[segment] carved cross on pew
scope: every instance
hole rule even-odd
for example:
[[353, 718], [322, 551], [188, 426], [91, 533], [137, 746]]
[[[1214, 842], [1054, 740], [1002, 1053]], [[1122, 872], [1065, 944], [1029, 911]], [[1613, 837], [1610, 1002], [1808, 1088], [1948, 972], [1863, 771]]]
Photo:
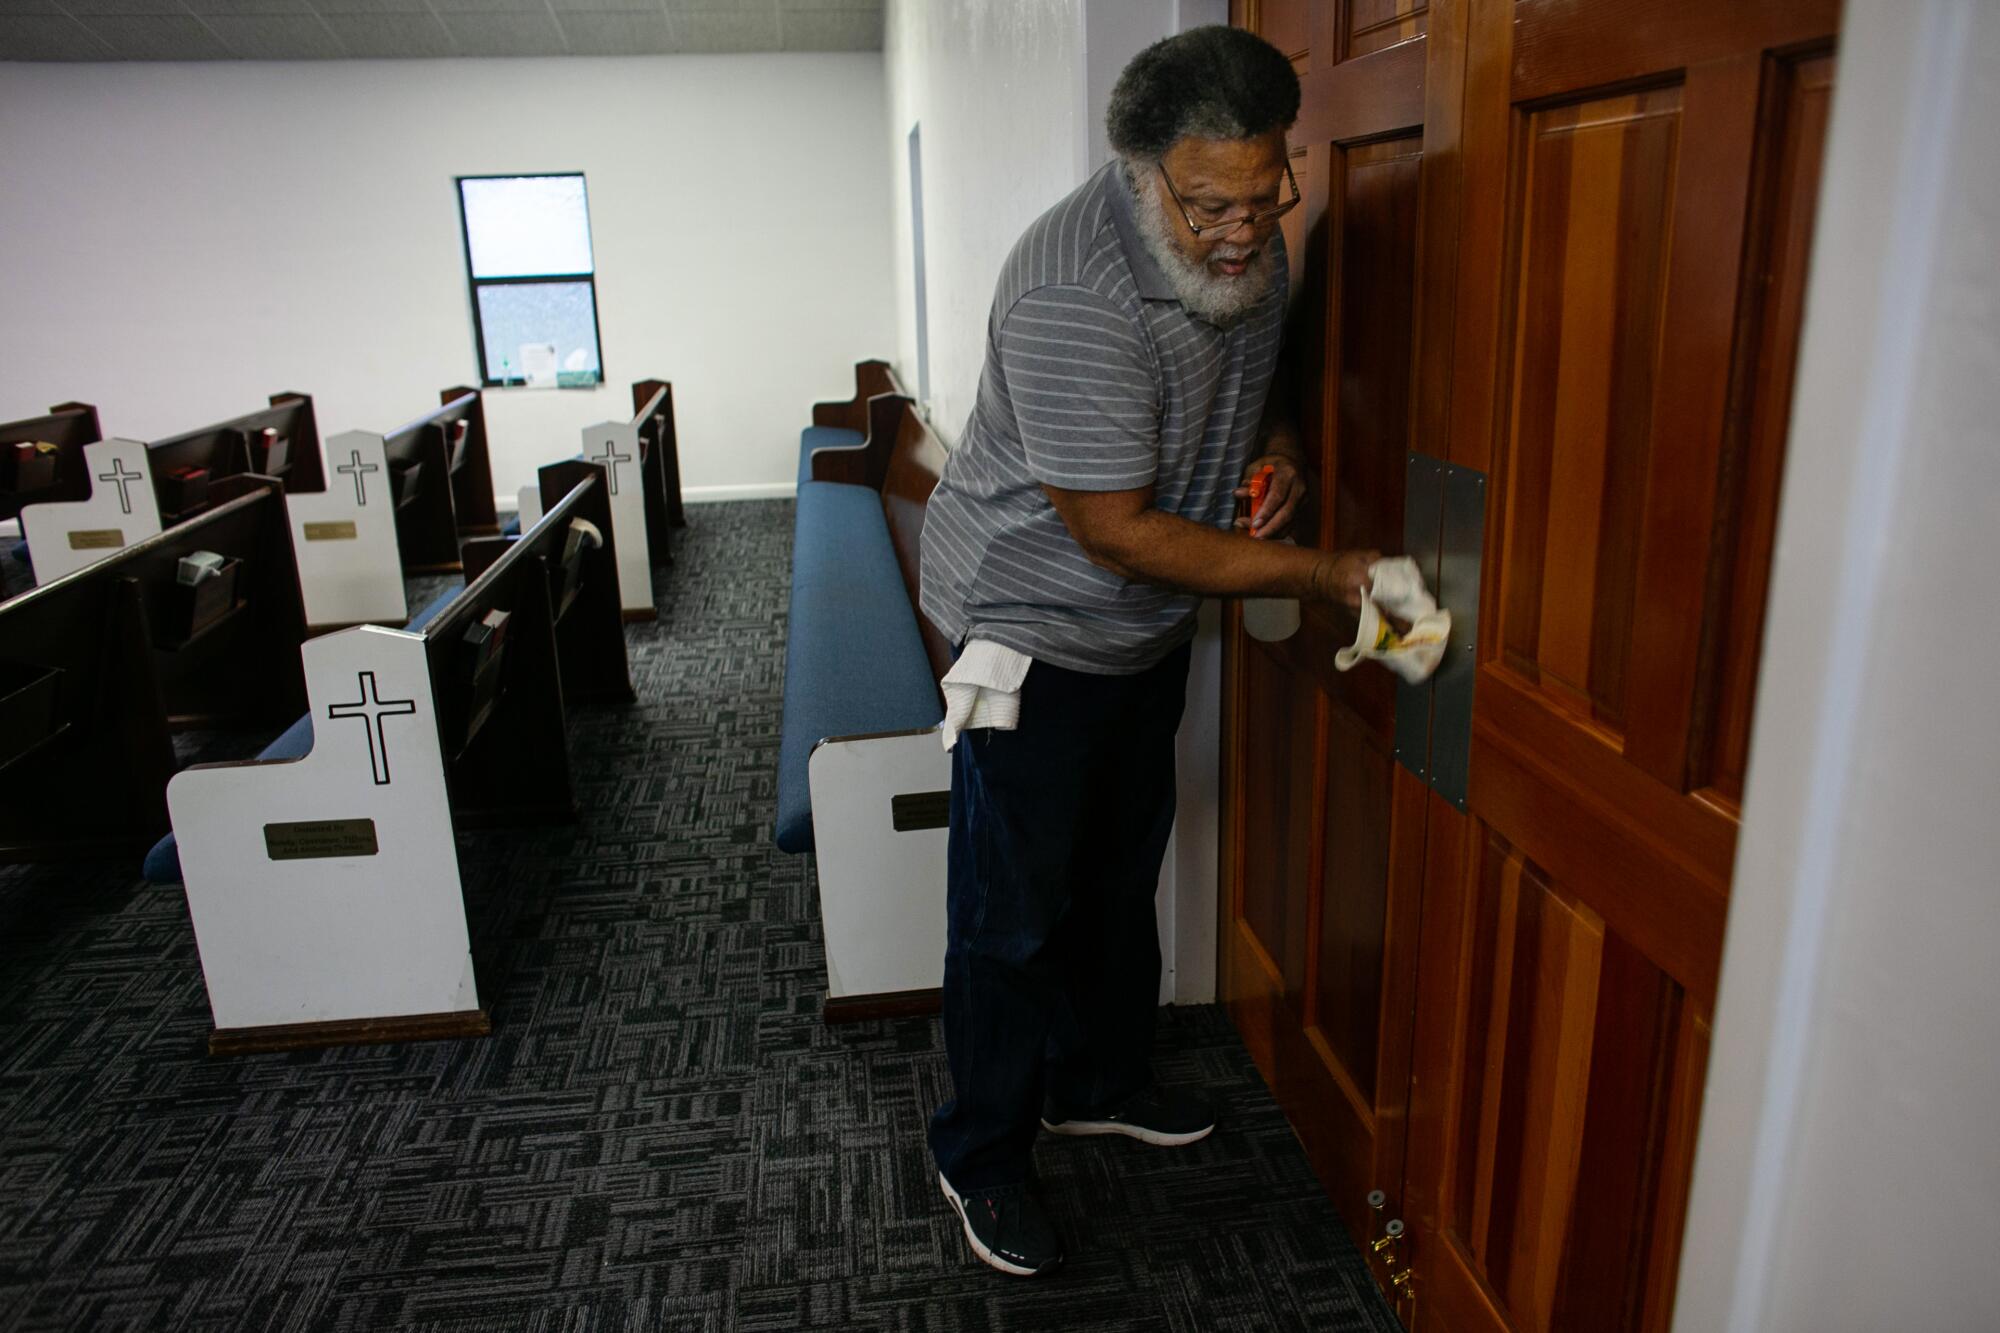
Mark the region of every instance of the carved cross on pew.
[[351, 451], [350, 462], [339, 466], [335, 469], [337, 473], [353, 476], [355, 487], [357, 504], [365, 507], [365, 474], [373, 473], [380, 470], [377, 465], [370, 463], [363, 463], [358, 449]]
[[631, 460], [631, 455], [616, 452], [616, 440], [607, 438], [603, 455], [588, 455], [588, 461], [606, 465], [610, 477], [609, 492], [612, 496], [618, 494], [618, 478], [617, 463]]
[[357, 673], [361, 699], [353, 703], [329, 705], [329, 717], [333, 719], [360, 719], [366, 724], [372, 775], [375, 785], [387, 785], [391, 782], [383, 723], [386, 717], [415, 714], [417, 708], [414, 700], [383, 701], [378, 696], [375, 672], [364, 671]]
[[136, 470], [126, 472], [125, 461], [121, 458], [114, 461], [114, 469], [110, 472], [98, 475], [98, 480], [113, 483], [117, 486], [120, 500], [121, 512], [128, 515], [133, 512], [128, 488], [129, 484], [142, 478], [143, 474]]

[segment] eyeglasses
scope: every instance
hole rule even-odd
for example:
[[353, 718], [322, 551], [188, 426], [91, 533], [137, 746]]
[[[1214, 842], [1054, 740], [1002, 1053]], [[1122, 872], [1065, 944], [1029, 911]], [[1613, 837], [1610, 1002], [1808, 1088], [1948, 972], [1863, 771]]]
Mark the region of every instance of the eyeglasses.
[[1292, 197], [1286, 202], [1262, 211], [1198, 223], [1195, 215], [1165, 172], [1163, 165], [1156, 164], [1160, 174], [1174, 200], [1181, 210], [1190, 232], [1198, 239], [1206, 233], [1225, 234], [1246, 223], [1255, 229], [1277, 220], [1297, 206], [1302, 198], [1288, 159], [1283, 165]]

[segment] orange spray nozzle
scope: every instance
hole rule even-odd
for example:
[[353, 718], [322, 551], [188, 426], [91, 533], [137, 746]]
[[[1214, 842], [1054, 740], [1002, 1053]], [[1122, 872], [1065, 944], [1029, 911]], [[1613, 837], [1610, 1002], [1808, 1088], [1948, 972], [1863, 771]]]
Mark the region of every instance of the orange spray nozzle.
[[1250, 495], [1249, 499], [1251, 514], [1254, 519], [1261, 509], [1275, 473], [1275, 466], [1267, 465], [1249, 480]]

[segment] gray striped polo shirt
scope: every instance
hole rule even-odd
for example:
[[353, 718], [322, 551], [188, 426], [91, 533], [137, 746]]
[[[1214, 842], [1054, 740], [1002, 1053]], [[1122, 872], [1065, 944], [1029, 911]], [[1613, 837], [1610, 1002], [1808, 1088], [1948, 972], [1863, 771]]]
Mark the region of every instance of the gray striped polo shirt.
[[1270, 237], [1278, 278], [1269, 297], [1245, 319], [1226, 331], [1187, 313], [1140, 236], [1130, 190], [1115, 160], [1030, 225], [1007, 259], [991, 309], [982, 379], [966, 429], [929, 501], [922, 543], [921, 609], [954, 644], [981, 637], [1061, 667], [1100, 674], [1130, 674], [1149, 668], [1193, 635], [1199, 598], [1121, 577], [1090, 562], [1041, 488], [1110, 492], [1153, 485], [1155, 507], [1199, 523], [1227, 528], [1234, 516], [1233, 492], [1250, 457], [1279, 350], [1287, 288], [1282, 236]]

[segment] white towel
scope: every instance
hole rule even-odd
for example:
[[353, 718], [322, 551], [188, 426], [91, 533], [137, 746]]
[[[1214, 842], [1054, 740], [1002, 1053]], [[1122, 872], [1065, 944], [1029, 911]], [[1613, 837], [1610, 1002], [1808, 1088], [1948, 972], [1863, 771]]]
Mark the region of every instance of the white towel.
[[956, 663], [941, 682], [947, 711], [941, 727], [944, 750], [952, 750], [961, 731], [975, 728], [1016, 729], [1020, 712], [1020, 690], [1033, 659], [1017, 651], [988, 641], [975, 639], [967, 643]]
[[[1371, 586], [1363, 595], [1356, 638], [1352, 645], [1337, 651], [1334, 664], [1343, 673], [1364, 660], [1376, 660], [1409, 683], [1419, 683], [1433, 674], [1441, 663], [1450, 632], [1450, 613], [1438, 608], [1413, 560], [1405, 556], [1379, 561], [1370, 567]], [[1398, 635], [1384, 611], [1411, 624], [1408, 632]]]

